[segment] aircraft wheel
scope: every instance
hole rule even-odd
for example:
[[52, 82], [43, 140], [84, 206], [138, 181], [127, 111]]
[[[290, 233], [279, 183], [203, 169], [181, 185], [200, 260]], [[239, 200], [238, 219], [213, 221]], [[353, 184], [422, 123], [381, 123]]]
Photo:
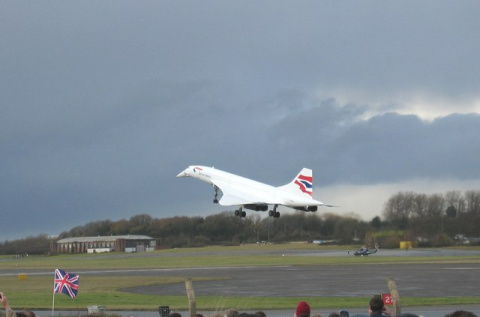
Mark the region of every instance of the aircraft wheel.
[[279, 218], [280, 216], [280, 212], [275, 212], [275, 218]]
[[239, 216], [239, 212], [240, 214], [239, 210], [235, 210], [234, 214], [236, 215], [234, 216]]
[[246, 217], [246, 212], [244, 211], [241, 212], [241, 217], [244, 218]]
[[269, 210], [269, 216], [272, 217], [274, 216], [273, 210]]
[[213, 202], [214, 204], [218, 204], [219, 200], [218, 202], [218, 199], [214, 199]]

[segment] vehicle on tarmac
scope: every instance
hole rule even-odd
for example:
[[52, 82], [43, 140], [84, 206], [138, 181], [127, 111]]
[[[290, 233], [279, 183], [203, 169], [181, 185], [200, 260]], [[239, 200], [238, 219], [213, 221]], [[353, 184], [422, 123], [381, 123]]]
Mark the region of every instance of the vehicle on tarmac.
[[373, 250], [368, 248], [369, 247], [363, 247], [356, 251], [354, 253], [355, 256], [367, 256], [373, 254], [375, 254], [379, 249], [378, 245], [376, 244]]

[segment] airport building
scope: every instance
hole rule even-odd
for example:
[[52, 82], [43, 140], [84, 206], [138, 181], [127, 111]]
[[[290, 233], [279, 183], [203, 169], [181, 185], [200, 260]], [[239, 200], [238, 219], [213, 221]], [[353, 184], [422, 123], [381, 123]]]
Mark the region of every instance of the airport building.
[[121, 235], [117, 236], [108, 236], [86, 237], [78, 237], [61, 239], [57, 241], [52, 241], [50, 247], [50, 254], [64, 254], [85, 253], [118, 252], [137, 252], [154, 251], [156, 248], [156, 240], [151, 237], [143, 235]]

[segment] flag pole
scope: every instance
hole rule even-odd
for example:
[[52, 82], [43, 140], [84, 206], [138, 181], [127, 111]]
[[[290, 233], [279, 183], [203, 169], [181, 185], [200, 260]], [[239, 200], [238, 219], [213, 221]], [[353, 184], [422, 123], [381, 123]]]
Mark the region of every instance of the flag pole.
[[55, 298], [55, 293], [53, 293], [52, 308], [52, 315], [51, 316], [53, 317], [54, 316], [54, 312]]
[[54, 312], [55, 298], [55, 277], [56, 275], [54, 271], [54, 287], [53, 292], [52, 307], [52, 314], [51, 316], [53, 317], [54, 316]]

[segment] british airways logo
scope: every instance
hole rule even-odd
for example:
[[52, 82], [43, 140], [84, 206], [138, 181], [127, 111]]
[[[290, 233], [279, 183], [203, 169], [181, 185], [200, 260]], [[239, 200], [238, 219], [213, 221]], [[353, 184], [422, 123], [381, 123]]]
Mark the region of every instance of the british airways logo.
[[204, 173], [203, 168], [199, 167], [194, 167], [193, 170], [196, 174], [197, 172], [199, 176], [211, 179], [212, 176], [209, 173], [208, 175], [206, 170]]
[[313, 194], [313, 177], [309, 176], [299, 175], [295, 181], [295, 184], [298, 185], [301, 191], [310, 195], [311, 197]]

